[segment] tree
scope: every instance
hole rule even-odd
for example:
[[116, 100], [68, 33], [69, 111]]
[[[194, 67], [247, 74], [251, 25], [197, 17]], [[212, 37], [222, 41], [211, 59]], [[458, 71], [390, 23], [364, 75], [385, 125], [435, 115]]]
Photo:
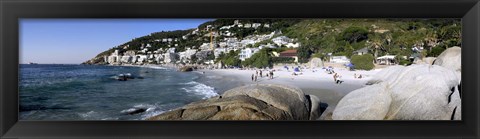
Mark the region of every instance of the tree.
[[352, 26], [343, 31], [341, 37], [342, 35], [342, 39], [349, 42], [349, 43], [360, 42], [360, 41], [368, 39], [368, 30], [362, 27]]
[[240, 51], [239, 50], [235, 51], [232, 50], [230, 51], [229, 52], [225, 54], [226, 53], [221, 53], [216, 60], [215, 63], [222, 62], [224, 65], [229, 66], [240, 66], [241, 64], [241, 60], [239, 59], [239, 55]]
[[242, 62], [242, 65], [252, 67], [260, 68], [273, 67], [273, 64], [272, 59], [269, 53], [271, 51], [267, 48], [263, 49], [262, 49], [258, 52], [253, 55], [249, 58]]
[[308, 61], [309, 59], [312, 53], [313, 53], [312, 48], [311, 46], [300, 46], [297, 50], [298, 62], [303, 63], [309, 62]]

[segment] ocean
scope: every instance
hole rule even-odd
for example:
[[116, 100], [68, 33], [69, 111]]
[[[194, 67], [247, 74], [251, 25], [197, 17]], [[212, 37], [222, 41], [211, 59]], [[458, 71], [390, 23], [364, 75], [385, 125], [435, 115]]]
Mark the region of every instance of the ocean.
[[[19, 74], [19, 120], [142, 120], [185, 105], [192, 102], [197, 101], [219, 95], [222, 92], [235, 86], [235, 83], [226, 83], [222, 77], [211, 75], [205, 75], [199, 72], [179, 72], [172, 68], [152, 67], [136, 67], [114, 66], [88, 65], [61, 65], [33, 64], [31, 65], [21, 64]], [[115, 75], [129, 73], [136, 78], [125, 81], [119, 81], [115, 79]]]

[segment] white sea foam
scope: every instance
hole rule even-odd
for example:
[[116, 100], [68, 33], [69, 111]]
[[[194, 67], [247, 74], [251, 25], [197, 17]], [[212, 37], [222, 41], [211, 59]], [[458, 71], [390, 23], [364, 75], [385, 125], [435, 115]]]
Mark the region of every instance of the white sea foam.
[[161, 110], [157, 110], [153, 111], [153, 110], [150, 112], [148, 112], [144, 114], [141, 116], [141, 120], [145, 120], [144, 119], [159, 115], [160, 114], [164, 113], [166, 111]]
[[164, 67], [153, 66], [145, 66], [146, 68], [157, 69], [168, 69]]
[[95, 117], [93, 116], [97, 113], [93, 111], [88, 111], [90, 112], [83, 113], [79, 113], [80, 116], [84, 119], [91, 119]]
[[126, 109], [121, 111], [121, 113], [130, 113], [135, 111], [139, 109], [146, 109], [146, 113], [147, 112], [154, 110], [156, 107], [157, 109], [157, 106], [149, 104], [138, 104], [132, 107], [133, 108]]
[[215, 90], [213, 87], [205, 85], [205, 84], [200, 83], [193, 81], [186, 83], [183, 84], [192, 85], [194, 86], [190, 87], [182, 88], [184, 90], [188, 92], [189, 93], [193, 93], [197, 95], [201, 95], [205, 96], [202, 98], [205, 99], [219, 95]]

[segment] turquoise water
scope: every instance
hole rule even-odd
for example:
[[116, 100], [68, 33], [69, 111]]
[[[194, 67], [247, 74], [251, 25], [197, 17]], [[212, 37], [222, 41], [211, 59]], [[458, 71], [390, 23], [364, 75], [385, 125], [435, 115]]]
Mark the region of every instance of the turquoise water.
[[[81, 65], [20, 65], [19, 94], [19, 120], [141, 120], [187, 104], [196, 101], [218, 95], [218, 89], [201, 83], [207, 81], [202, 74], [195, 72], [178, 72], [173, 69], [163, 68], [128, 67], [114, 66]], [[130, 73], [134, 76], [139, 77], [143, 77], [143, 79], [136, 78], [125, 81], [119, 81], [114, 78], [117, 74]], [[128, 113], [140, 109], [146, 110], [143, 112], [135, 114]]]

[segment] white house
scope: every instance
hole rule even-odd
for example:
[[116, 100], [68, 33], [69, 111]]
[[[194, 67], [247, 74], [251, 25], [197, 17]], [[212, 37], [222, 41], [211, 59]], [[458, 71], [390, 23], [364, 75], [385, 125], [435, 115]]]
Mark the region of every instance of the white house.
[[147, 59], [147, 55], [136, 55], [136, 58], [137, 64], [143, 64], [143, 61], [144, 63]]
[[359, 55], [367, 54], [368, 52], [368, 48], [366, 47], [363, 48], [355, 51], [352, 53]]
[[214, 54], [215, 58], [219, 58], [217, 57], [222, 53], [226, 53], [227, 52], [227, 48], [218, 48], [214, 50]]
[[261, 23], [253, 23], [252, 26], [253, 28], [257, 28], [261, 26]]
[[121, 63], [130, 63], [132, 59], [132, 56], [122, 56], [120, 60]]
[[350, 59], [349, 59], [345, 56], [331, 56], [330, 58], [330, 62], [333, 63], [344, 63], [342, 64], [350, 63]]
[[175, 53], [175, 48], [169, 48], [167, 51], [167, 53]]
[[287, 48], [298, 48], [300, 45], [300, 43], [296, 42], [298, 43], [290, 43], [286, 44]]
[[200, 47], [201, 50], [210, 50], [211, 48], [210, 43], [203, 43]]
[[154, 57], [155, 55], [155, 60], [157, 63], [161, 63], [165, 61], [164, 60], [162, 54], [155, 54]]
[[285, 45], [291, 42], [291, 39], [285, 36], [278, 36], [280, 37], [273, 38], [272, 41], [279, 46], [284, 45]]
[[384, 55], [386, 56], [382, 56], [377, 58], [376, 59], [377, 64], [384, 65], [393, 65], [397, 64], [395, 57], [395, 55]]
[[244, 48], [246, 49], [242, 49], [239, 55], [240, 59], [240, 60], [244, 61], [245, 59], [249, 58], [254, 54], [260, 50], [261, 49], [255, 48]]
[[247, 39], [243, 40], [239, 43], [243, 44], [241, 45], [245, 47], [246, 46], [249, 44], [254, 45], [255, 43], [255, 41], [251, 39]]
[[173, 63], [177, 61], [179, 57], [176, 53], [168, 53], [168, 52], [164, 54], [164, 62], [167, 63]]
[[266, 48], [277, 48], [277, 47], [269, 43], [265, 45], [261, 45], [257, 48], [261, 49]]

